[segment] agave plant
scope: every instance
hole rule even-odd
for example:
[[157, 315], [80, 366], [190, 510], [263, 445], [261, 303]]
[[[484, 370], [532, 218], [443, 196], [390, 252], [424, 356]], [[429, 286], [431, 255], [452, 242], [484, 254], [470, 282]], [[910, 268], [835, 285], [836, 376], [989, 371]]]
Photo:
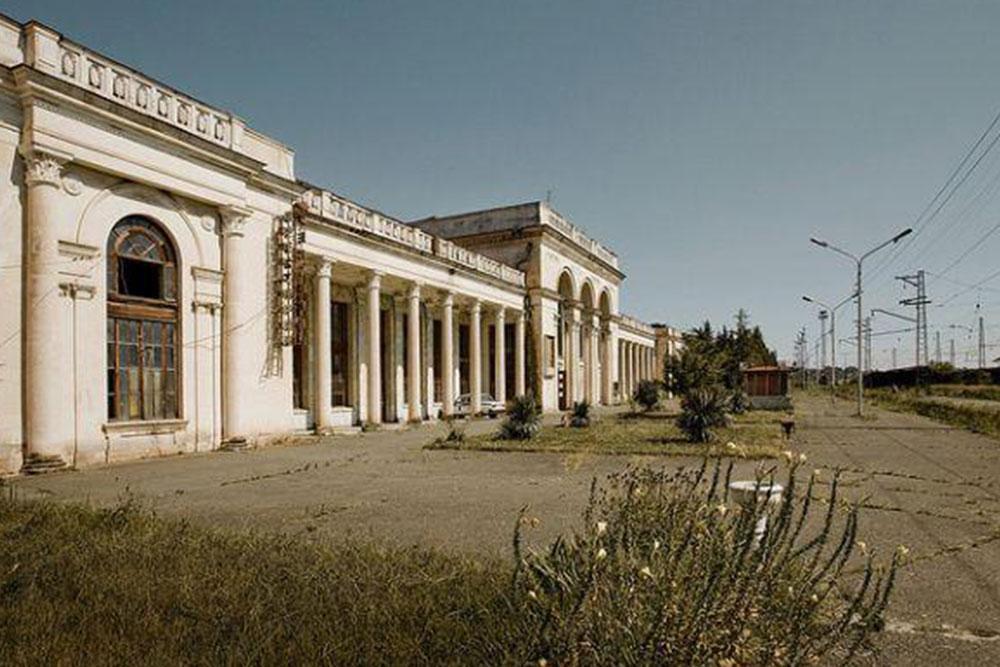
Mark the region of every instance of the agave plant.
[[748, 411], [751, 406], [749, 397], [746, 392], [738, 388], [732, 392], [729, 402], [729, 411], [733, 414], [742, 414]]
[[584, 400], [574, 403], [569, 422], [569, 426], [580, 428], [589, 427], [591, 422], [590, 414], [591, 405], [588, 401]]
[[720, 388], [715, 386], [694, 389], [682, 398], [682, 412], [678, 419], [678, 426], [687, 436], [691, 442], [702, 443], [710, 442], [714, 438], [713, 429], [727, 425], [728, 419], [726, 412], [727, 406], [727, 396]]
[[541, 419], [539, 407], [533, 396], [529, 394], [515, 397], [508, 404], [506, 410], [506, 417], [499, 430], [498, 438], [508, 440], [527, 440], [532, 438], [540, 431]]

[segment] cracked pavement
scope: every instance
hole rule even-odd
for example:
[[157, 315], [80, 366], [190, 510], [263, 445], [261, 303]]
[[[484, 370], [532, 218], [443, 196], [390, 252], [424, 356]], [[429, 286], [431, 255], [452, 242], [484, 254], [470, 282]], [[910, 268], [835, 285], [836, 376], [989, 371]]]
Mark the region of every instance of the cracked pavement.
[[[137, 462], [13, 481], [17, 494], [108, 505], [131, 493], [162, 514], [229, 529], [266, 529], [301, 534], [310, 539], [337, 539], [348, 535], [505, 557], [509, 551], [512, 528], [522, 505], [542, 521], [529, 538], [539, 544], [574, 526], [592, 481], [636, 462], [672, 466], [699, 464], [692, 458], [438, 451], [422, 450], [422, 445], [445, 432], [442, 424], [413, 429], [319, 439], [239, 453], [219, 452]], [[808, 456], [802, 475], [817, 467], [828, 481], [834, 469], [842, 470], [841, 498], [862, 502], [861, 538], [885, 557], [900, 543], [910, 548], [910, 564], [900, 573], [879, 655], [868, 659], [873, 664], [914, 665], [949, 663], [955, 665], [1000, 664], [1000, 441], [938, 424], [922, 417], [872, 409], [873, 418], [851, 418], [852, 404], [814, 395], [796, 396], [797, 430], [789, 447]], [[735, 474], [752, 479], [756, 464], [741, 461]], [[468, 433], [494, 430], [497, 422], [471, 423]], [[814, 494], [823, 499], [829, 492], [829, 483], [817, 485]]]

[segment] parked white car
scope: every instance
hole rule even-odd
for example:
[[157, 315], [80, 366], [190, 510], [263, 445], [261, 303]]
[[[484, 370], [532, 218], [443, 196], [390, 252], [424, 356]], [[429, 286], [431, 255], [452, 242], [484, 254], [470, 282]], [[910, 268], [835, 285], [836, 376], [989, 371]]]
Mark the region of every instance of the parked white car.
[[[492, 395], [488, 393], [481, 393], [481, 410], [483, 414], [493, 418], [505, 411], [505, 404], [501, 401], [494, 399]], [[455, 415], [471, 416], [472, 412], [471, 398], [471, 394], [462, 394], [455, 399]]]

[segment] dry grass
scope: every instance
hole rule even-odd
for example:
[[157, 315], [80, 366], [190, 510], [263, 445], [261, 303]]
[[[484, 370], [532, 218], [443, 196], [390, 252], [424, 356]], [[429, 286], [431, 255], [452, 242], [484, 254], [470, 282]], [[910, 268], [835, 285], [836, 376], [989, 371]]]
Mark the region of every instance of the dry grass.
[[449, 441], [439, 440], [426, 446], [427, 449], [484, 451], [573, 453], [624, 455], [691, 456], [730, 456], [753, 459], [778, 457], [787, 446], [782, 436], [780, 421], [789, 417], [785, 413], [754, 411], [736, 417], [730, 427], [719, 429], [717, 441], [707, 444], [690, 443], [675, 423], [675, 414], [667, 412], [609, 415], [596, 419], [589, 428], [576, 428], [559, 426], [544, 426], [536, 437], [529, 440], [507, 440], [498, 438], [496, 434], [468, 436], [462, 441]]
[[[594, 491], [583, 515], [583, 531], [558, 539], [542, 552], [521, 551], [520, 531], [514, 533], [512, 561], [472, 560], [429, 549], [392, 548], [369, 543], [312, 543], [299, 538], [211, 530], [159, 518], [129, 502], [104, 510], [0, 497], [0, 665], [288, 665], [543, 665], [693, 664], [734, 665], [812, 664], [824, 656], [844, 665], [880, 625], [896, 566], [881, 571], [866, 559], [863, 581], [851, 583], [843, 567], [851, 561], [857, 522], [856, 508], [841, 520], [834, 511], [836, 483], [819, 533], [803, 532], [813, 485], [796, 494], [794, 467], [787, 473], [785, 501], [769, 510], [764, 503], [738, 507], [725, 495], [731, 468], [694, 471], [629, 471]], [[755, 539], [755, 526], [765, 510], [772, 516], [768, 532]]]

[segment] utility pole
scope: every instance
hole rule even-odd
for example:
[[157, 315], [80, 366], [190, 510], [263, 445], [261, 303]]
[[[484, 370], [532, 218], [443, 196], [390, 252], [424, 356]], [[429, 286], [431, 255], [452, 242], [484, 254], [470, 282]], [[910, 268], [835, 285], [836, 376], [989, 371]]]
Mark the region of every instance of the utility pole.
[[895, 369], [897, 368], [897, 348], [895, 345], [892, 349], [892, 368]]
[[907, 285], [915, 287], [917, 291], [916, 297], [907, 298], [900, 301], [900, 305], [916, 306], [916, 367], [929, 363], [929, 344], [928, 337], [926, 307], [930, 302], [926, 296], [925, 274], [924, 270], [920, 270], [911, 275], [896, 276], [896, 279]]
[[872, 369], [872, 333], [871, 318], [867, 317], [864, 324], [865, 334], [865, 369], [870, 372]]
[[803, 388], [806, 388], [806, 371], [805, 373], [807, 347], [805, 326], [799, 332], [796, 340], [796, 344], [799, 366], [800, 364], [800, 381]]
[[942, 363], [941, 341], [940, 332], [939, 330], [935, 332], [935, 359], [938, 364]]
[[952, 337], [949, 342], [950, 347], [949, 352], [950, 365], [954, 368], [956, 363], [955, 344], [955, 339]]
[[979, 369], [984, 369], [986, 366], [986, 346], [984, 320], [981, 314], [978, 319], [978, 365]]
[[828, 317], [828, 313], [825, 309], [819, 311], [820, 330], [821, 334], [820, 338], [821, 354], [819, 366], [819, 382], [822, 383], [822, 379], [825, 374], [825, 370], [827, 358], [826, 335], [826, 321]]
[[903, 238], [912, 233], [912, 228], [907, 228], [886, 241], [872, 248], [860, 256], [855, 255], [831, 244], [826, 241], [810, 237], [810, 242], [818, 246], [835, 252], [853, 261], [856, 269], [855, 276], [855, 287], [857, 311], [857, 407], [857, 416], [862, 418], [864, 407], [864, 381], [862, 369], [862, 336], [861, 332], [863, 312], [862, 300], [863, 296], [862, 269], [864, 260], [880, 250], [897, 243]]

